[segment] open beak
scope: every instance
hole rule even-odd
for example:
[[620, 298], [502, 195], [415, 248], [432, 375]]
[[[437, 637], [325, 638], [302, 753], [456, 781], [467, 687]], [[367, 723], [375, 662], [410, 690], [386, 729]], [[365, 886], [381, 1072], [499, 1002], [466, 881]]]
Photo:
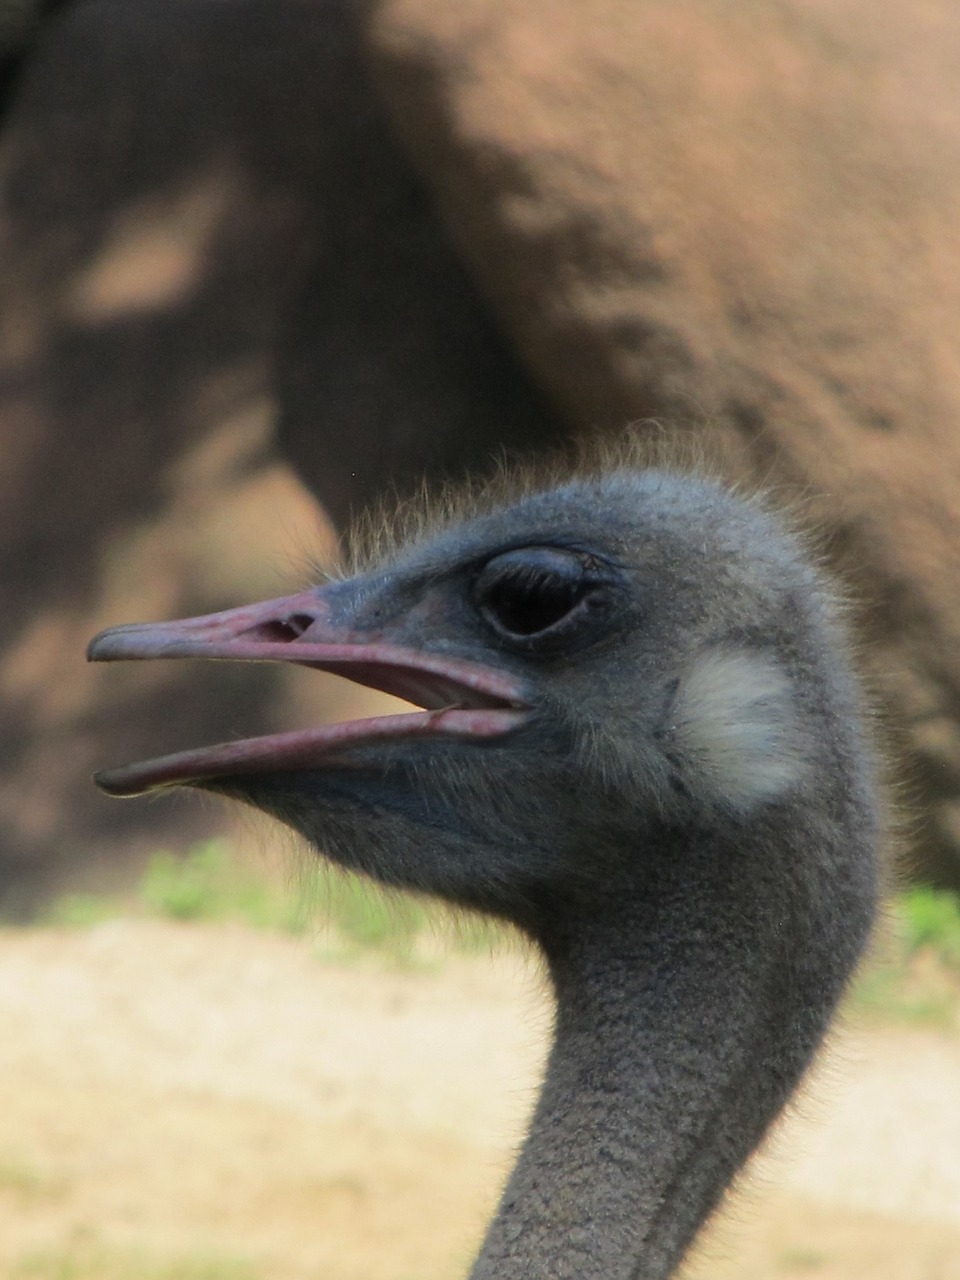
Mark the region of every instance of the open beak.
[[401, 697], [425, 710], [235, 741], [187, 751], [98, 773], [94, 778], [100, 788], [113, 796], [132, 796], [163, 787], [198, 784], [213, 778], [255, 773], [318, 769], [336, 764], [348, 749], [415, 738], [486, 740], [504, 736], [522, 725], [529, 716], [529, 692], [520, 681], [501, 671], [445, 655], [394, 645], [380, 635], [354, 630], [341, 607], [332, 605], [330, 597], [346, 584], [335, 585], [210, 615], [164, 623], [123, 625], [106, 630], [90, 641], [87, 657], [92, 661], [186, 658], [289, 662], [340, 674], [353, 681]]

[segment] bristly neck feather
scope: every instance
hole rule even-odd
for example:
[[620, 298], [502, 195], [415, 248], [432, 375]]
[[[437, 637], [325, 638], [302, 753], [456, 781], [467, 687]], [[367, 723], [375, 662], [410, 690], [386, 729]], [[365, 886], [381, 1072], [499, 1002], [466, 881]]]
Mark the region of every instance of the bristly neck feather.
[[[766, 840], [752, 847], [702, 847], [694, 864], [677, 849], [663, 859], [655, 894], [618, 895], [590, 916], [546, 927], [542, 939], [558, 999], [555, 1039], [529, 1134], [470, 1278], [476, 1280], [663, 1280], [672, 1275], [696, 1232], [797, 1084], [817, 1047], [869, 930], [873, 890], [852, 867], [848, 883], [826, 883], [823, 876], [773, 874]], [[791, 860], [799, 850], [786, 848], [779, 855]]]

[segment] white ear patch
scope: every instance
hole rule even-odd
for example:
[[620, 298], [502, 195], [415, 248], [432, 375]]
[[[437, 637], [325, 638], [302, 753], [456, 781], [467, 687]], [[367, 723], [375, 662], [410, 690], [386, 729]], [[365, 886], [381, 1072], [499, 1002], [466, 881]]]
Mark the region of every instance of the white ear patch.
[[800, 727], [790, 680], [780, 664], [770, 655], [742, 650], [716, 650], [700, 658], [681, 681], [670, 718], [669, 739], [685, 773], [695, 788], [726, 808], [742, 812], [779, 798], [796, 785], [804, 773], [809, 755], [808, 744]]

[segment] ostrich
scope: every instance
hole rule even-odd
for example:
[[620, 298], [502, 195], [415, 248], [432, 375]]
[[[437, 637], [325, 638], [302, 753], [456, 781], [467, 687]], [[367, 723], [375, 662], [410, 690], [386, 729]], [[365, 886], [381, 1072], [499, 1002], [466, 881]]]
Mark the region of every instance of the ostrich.
[[553, 1044], [530, 1129], [470, 1276], [475, 1280], [660, 1280], [673, 1274], [696, 1232], [793, 1091], [820, 1042], [871, 929], [878, 882], [879, 809], [861, 705], [834, 597], [795, 539], [762, 506], [703, 476], [620, 466], [472, 501], [426, 525], [347, 576], [290, 597], [184, 621], [115, 627], [91, 642], [90, 659], [206, 658], [286, 661], [330, 671], [408, 699], [423, 710], [195, 749], [98, 774], [99, 787], [117, 797], [186, 785], [241, 799], [290, 824], [339, 865], [511, 921], [535, 940], [545, 958], [557, 1001]]

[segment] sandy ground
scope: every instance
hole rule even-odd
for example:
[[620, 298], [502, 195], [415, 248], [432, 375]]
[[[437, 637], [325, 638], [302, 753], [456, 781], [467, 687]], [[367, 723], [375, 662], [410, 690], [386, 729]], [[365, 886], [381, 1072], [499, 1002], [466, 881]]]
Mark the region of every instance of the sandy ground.
[[[104, 1280], [132, 1276], [180, 1280], [454, 1280], [466, 1272], [536, 1087], [550, 1011], [534, 965], [521, 957], [455, 958], [398, 972], [369, 959], [347, 965], [321, 961], [309, 941], [233, 928], [140, 921], [114, 921], [88, 931], [0, 931], [0, 1277]], [[695, 1280], [759, 1280], [807, 1276], [827, 1280], [960, 1280], [960, 1036], [956, 1031], [848, 1026], [689, 1269]]]

